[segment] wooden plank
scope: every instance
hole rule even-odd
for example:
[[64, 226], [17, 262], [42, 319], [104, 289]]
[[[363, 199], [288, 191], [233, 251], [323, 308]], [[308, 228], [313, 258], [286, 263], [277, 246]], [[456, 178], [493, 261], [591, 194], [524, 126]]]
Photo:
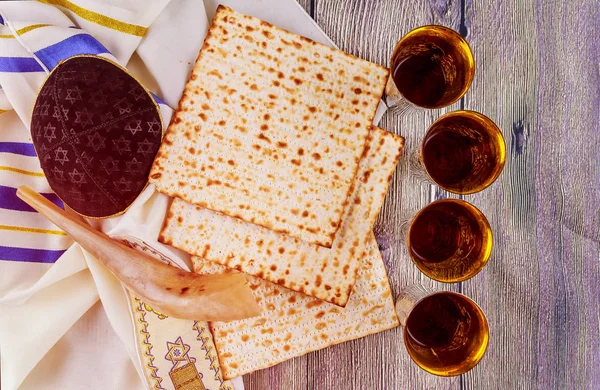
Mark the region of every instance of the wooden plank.
[[600, 94], [598, 31], [600, 27], [600, 4], [596, 1], [568, 2], [564, 3], [555, 0], [547, 3], [537, 2], [537, 24], [539, 47], [539, 68], [537, 129], [534, 137], [539, 166], [536, 175], [538, 230], [538, 254], [540, 261], [540, 296], [547, 298], [540, 301], [540, 330], [538, 367], [540, 388], [598, 388], [600, 381], [600, 162], [598, 155], [600, 148]]
[[498, 386], [505, 388], [531, 388], [538, 360], [537, 342], [539, 335], [539, 270], [537, 258], [537, 241], [531, 233], [536, 230], [535, 200], [531, 199], [535, 192], [535, 170], [536, 158], [531, 134], [536, 124], [536, 63], [535, 20], [532, 16], [534, 1], [522, 1], [515, 11], [515, 4], [500, 3], [470, 4], [465, 13], [465, 22], [469, 24], [468, 39], [476, 59], [476, 74], [472, 87], [465, 97], [465, 108], [482, 112], [496, 122], [503, 132], [508, 148], [505, 170], [496, 183], [481, 193], [464, 197], [486, 214], [494, 233], [494, 247], [490, 261], [484, 270], [474, 278], [463, 283], [463, 293], [474, 299], [486, 313], [490, 327], [490, 343], [486, 356], [476, 369], [464, 376], [465, 387], [477, 389]]
[[244, 385], [246, 390], [288, 389], [292, 390], [309, 389], [307, 379], [307, 358], [305, 356], [289, 360], [271, 368], [259, 371], [243, 376]]
[[505, 170], [498, 183], [482, 193], [466, 197], [489, 217], [496, 239], [492, 260], [482, 274], [463, 284], [463, 292], [477, 301], [487, 313], [492, 333], [489, 351], [479, 367], [463, 377], [465, 388], [537, 388], [541, 389], [596, 388], [599, 377], [598, 316], [599, 298], [599, 195], [600, 169], [597, 156], [600, 144], [598, 121], [598, 91], [600, 84], [597, 71], [598, 51], [594, 29], [598, 29], [598, 7], [566, 4], [558, 1], [552, 3], [530, 1], [468, 3], [465, 21], [470, 27], [469, 36], [478, 64], [474, 85], [465, 100], [465, 107], [483, 112], [497, 122], [507, 139], [508, 152]]
[[312, 0], [297, 0], [299, 4], [303, 7], [308, 14], [312, 16], [311, 1]]

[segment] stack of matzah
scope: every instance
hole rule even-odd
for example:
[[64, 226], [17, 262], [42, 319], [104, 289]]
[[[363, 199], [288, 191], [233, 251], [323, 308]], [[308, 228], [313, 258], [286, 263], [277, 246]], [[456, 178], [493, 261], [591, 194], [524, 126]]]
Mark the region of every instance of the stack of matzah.
[[348, 196], [369, 129], [388, 76], [387, 69], [280, 29], [264, 21], [220, 7], [216, 14], [188, 83], [150, 174], [150, 179], [160, 191], [188, 202], [316, 244], [330, 247], [340, 225], [344, 202]]
[[[214, 337], [224, 377], [228, 379], [271, 366], [291, 358], [332, 345], [389, 329], [399, 325], [384, 265], [372, 232], [368, 237], [367, 250], [363, 255], [354, 290], [345, 309], [286, 289], [256, 277], [250, 277], [250, 286], [254, 291], [262, 310], [262, 317], [230, 322], [211, 322], [210, 327]], [[194, 256], [194, 268], [196, 272], [203, 273], [224, 272], [225, 268]]]
[[228, 379], [316, 349], [398, 326], [385, 270], [371, 231], [380, 209], [404, 142], [402, 138], [370, 125], [387, 79], [387, 69], [280, 29], [268, 23], [220, 6], [152, 169], [150, 179], [159, 191], [175, 197], [158, 240], [193, 254], [196, 272], [241, 271], [247, 273], [263, 312], [262, 318], [211, 325], [224, 372]]
[[391, 175], [394, 171], [403, 142], [399, 137], [374, 127], [369, 136], [363, 157], [360, 162], [359, 169], [352, 186], [351, 196], [345, 206], [344, 218], [332, 248], [326, 248], [281, 235], [263, 227], [252, 224], [175, 199], [169, 211], [159, 240], [208, 260], [251, 274], [296, 291], [342, 306], [346, 305], [371, 230], [383, 201]]

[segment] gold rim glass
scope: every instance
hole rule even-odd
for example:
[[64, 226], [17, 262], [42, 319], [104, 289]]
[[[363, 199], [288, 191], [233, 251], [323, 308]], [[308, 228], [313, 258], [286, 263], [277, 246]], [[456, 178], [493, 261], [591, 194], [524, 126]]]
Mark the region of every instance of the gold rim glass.
[[492, 231], [488, 221], [482, 212], [468, 202], [456, 199], [443, 199], [431, 203], [418, 212], [411, 221], [407, 237], [407, 248], [412, 261], [429, 278], [442, 282], [451, 283], [463, 281], [471, 278], [481, 271], [488, 261], [490, 257], [493, 245]]
[[420, 367], [429, 373], [440, 376], [456, 376], [467, 372], [476, 366], [482, 359], [489, 345], [489, 326], [485, 315], [479, 306], [469, 298], [461, 294], [447, 291], [431, 292], [421, 286], [414, 285], [407, 288], [402, 292], [397, 304], [397, 309], [403, 329], [405, 346], [412, 360]]
[[460, 99], [470, 87], [474, 76], [475, 66], [473, 54], [466, 40], [455, 31], [447, 27], [436, 25], [427, 25], [412, 30], [401, 39], [396, 46], [390, 62], [390, 77], [386, 90], [386, 102], [389, 107], [399, 106], [407, 102], [414, 106], [424, 108], [441, 108], [452, 104]]
[[458, 194], [470, 194], [478, 192], [490, 186], [500, 175], [504, 167], [506, 155], [506, 148], [504, 138], [500, 130], [493, 121], [484, 115], [473, 111], [459, 110], [444, 115], [434, 122], [428, 130], [422, 142], [420, 150], [420, 159], [424, 169], [431, 180], [444, 190]]

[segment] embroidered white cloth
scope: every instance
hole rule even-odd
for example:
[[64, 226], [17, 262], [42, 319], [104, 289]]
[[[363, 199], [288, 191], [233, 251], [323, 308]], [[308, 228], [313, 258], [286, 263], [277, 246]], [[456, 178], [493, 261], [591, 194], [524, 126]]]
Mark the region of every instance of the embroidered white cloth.
[[[196, 375], [190, 364], [195, 362], [198, 372], [218, 382], [219, 376], [211, 357], [209, 336], [201, 323], [167, 319], [127, 293], [107, 270], [61, 231], [15, 197], [18, 185], [28, 185], [60, 205], [45, 179], [32, 146], [29, 129], [34, 99], [48, 72], [61, 60], [77, 54], [94, 54], [108, 57], [124, 65], [156, 95], [166, 123], [177, 103], [217, 5], [221, 3], [326, 44], [333, 44], [294, 0], [127, 0], [42, 0], [38, 2], [0, 1], [0, 356], [2, 389], [174, 388], [178, 379]], [[190, 268], [189, 256], [155, 241], [170, 200], [149, 186], [125, 215], [92, 224], [112, 236], [118, 236], [135, 246], [184, 268]], [[217, 387], [231, 388], [226, 382]], [[239, 380], [234, 387], [244, 388]]]

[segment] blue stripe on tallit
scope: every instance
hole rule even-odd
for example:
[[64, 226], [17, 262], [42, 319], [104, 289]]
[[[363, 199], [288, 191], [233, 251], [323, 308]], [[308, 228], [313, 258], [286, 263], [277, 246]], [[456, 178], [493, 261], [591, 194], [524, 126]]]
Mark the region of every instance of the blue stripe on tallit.
[[[24, 201], [17, 197], [16, 193], [17, 189], [12, 187], [2, 186], [0, 184], [0, 208], [17, 211], [34, 212], [38, 212], [32, 208], [24, 202]], [[43, 193], [41, 194], [53, 203], [60, 207], [64, 209], [64, 205], [62, 201], [58, 197], [58, 196], [52, 193]]]
[[23, 73], [36, 72], [40, 72], [44, 71], [40, 64], [33, 58], [29, 57], [0, 57], [0, 72]]
[[151, 92], [151, 94], [154, 99], [158, 104], [162, 104], [163, 105], [168, 106], [165, 102], [156, 95], [155, 94]]
[[[78, 34], [65, 39], [64, 40], [37, 51], [33, 54], [51, 71], [59, 62], [76, 55], [89, 54], [96, 55], [110, 52], [99, 42], [89, 34]], [[0, 72], [20, 72], [24, 73], [33, 72], [40, 72], [45, 71], [35, 58], [31, 57], [0, 57]]]
[[19, 155], [35, 157], [36, 153], [33, 144], [28, 143], [12, 142], [0, 142], [0, 152], [15, 154]]
[[[75, 35], [35, 52], [31, 58], [23, 57], [0, 57], [0, 72], [19, 72], [23, 73], [34, 72], [44, 72], [44, 66], [50, 70], [56, 67], [60, 62], [73, 56], [83, 54], [94, 55], [110, 53], [103, 45], [90, 35], [85, 33]], [[55, 263], [65, 251], [61, 250], [40, 249], [34, 248], [18, 248], [0, 245], [0, 260], [36, 263]], [[18, 212], [24, 212], [23, 221], [27, 226], [29, 221], [28, 215], [35, 211], [16, 196], [16, 188], [4, 186], [0, 186], [0, 209], [6, 209]], [[0, 152], [32, 157], [36, 156], [35, 150], [32, 144], [16, 142], [0, 142]], [[43, 196], [64, 209], [64, 204], [55, 194], [45, 193]], [[159, 103], [163, 101], [156, 99]]]
[[55, 263], [66, 250], [57, 250], [35, 249], [0, 246], [0, 260], [4, 260], [37, 263]]
[[89, 54], [94, 55], [108, 53], [110, 52], [99, 42], [89, 34], [79, 34], [70, 37], [62, 41], [35, 52], [35, 56], [50, 70], [54, 68], [59, 62], [76, 55]]

